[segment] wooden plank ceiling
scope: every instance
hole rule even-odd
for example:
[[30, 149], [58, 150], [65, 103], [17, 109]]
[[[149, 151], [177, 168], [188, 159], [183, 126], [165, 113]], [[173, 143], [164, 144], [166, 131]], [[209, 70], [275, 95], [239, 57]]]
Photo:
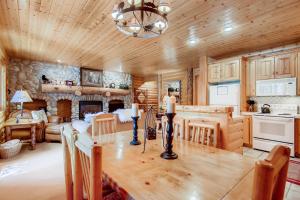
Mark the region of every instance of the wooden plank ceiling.
[[[13, 57], [54, 62], [60, 60], [64, 63], [100, 69], [101, 68], [113, 70], [130, 72], [134, 74], [147, 75], [170, 70], [197, 66], [200, 55], [207, 55], [211, 57], [217, 57], [259, 50], [300, 41], [300, 0], [294, 0], [171, 0], [172, 10], [169, 16], [169, 28], [162, 37], [151, 39], [141, 39], [128, 37], [117, 30], [111, 17], [111, 12], [114, 2], [113, 0], [0, 0], [0, 41], [9, 57]], [[233, 29], [226, 32], [226, 28]]]

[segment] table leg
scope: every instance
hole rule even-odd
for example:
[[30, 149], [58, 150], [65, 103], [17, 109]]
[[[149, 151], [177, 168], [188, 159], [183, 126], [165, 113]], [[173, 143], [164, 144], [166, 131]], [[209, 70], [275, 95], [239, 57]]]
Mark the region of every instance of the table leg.
[[36, 145], [36, 126], [35, 125], [31, 127], [31, 149], [34, 150]]
[[5, 126], [5, 140], [7, 141], [11, 140], [11, 129], [8, 125], [6, 128]]

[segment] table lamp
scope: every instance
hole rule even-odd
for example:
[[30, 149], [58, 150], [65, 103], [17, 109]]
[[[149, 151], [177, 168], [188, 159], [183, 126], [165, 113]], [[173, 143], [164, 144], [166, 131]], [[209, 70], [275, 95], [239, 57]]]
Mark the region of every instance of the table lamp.
[[21, 103], [21, 118], [23, 115], [23, 103], [26, 102], [32, 102], [32, 100], [27, 91], [23, 90], [17, 90], [14, 95], [12, 99], [11, 98], [11, 103]]

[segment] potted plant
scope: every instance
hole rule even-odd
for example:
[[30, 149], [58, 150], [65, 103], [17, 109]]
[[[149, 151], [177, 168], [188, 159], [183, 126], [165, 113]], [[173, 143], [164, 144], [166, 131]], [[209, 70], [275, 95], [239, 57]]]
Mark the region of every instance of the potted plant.
[[254, 110], [254, 105], [257, 103], [253, 100], [249, 99], [248, 101], [247, 99], [247, 103], [249, 106], [249, 112], [253, 112]]

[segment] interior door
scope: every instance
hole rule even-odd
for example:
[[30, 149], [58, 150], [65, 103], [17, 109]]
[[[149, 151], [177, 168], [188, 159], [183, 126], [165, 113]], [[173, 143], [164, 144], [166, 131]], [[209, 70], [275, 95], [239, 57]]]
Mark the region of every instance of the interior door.
[[297, 62], [297, 54], [295, 53], [291, 53], [289, 54], [285, 54], [276, 56], [275, 59], [275, 78], [288, 78], [295, 77], [296, 66]]
[[273, 79], [275, 71], [274, 73], [275, 67], [274, 69], [275, 58], [273, 57], [268, 57], [266, 58], [265, 58], [257, 60], [256, 73], [256, 80], [260, 80]]

